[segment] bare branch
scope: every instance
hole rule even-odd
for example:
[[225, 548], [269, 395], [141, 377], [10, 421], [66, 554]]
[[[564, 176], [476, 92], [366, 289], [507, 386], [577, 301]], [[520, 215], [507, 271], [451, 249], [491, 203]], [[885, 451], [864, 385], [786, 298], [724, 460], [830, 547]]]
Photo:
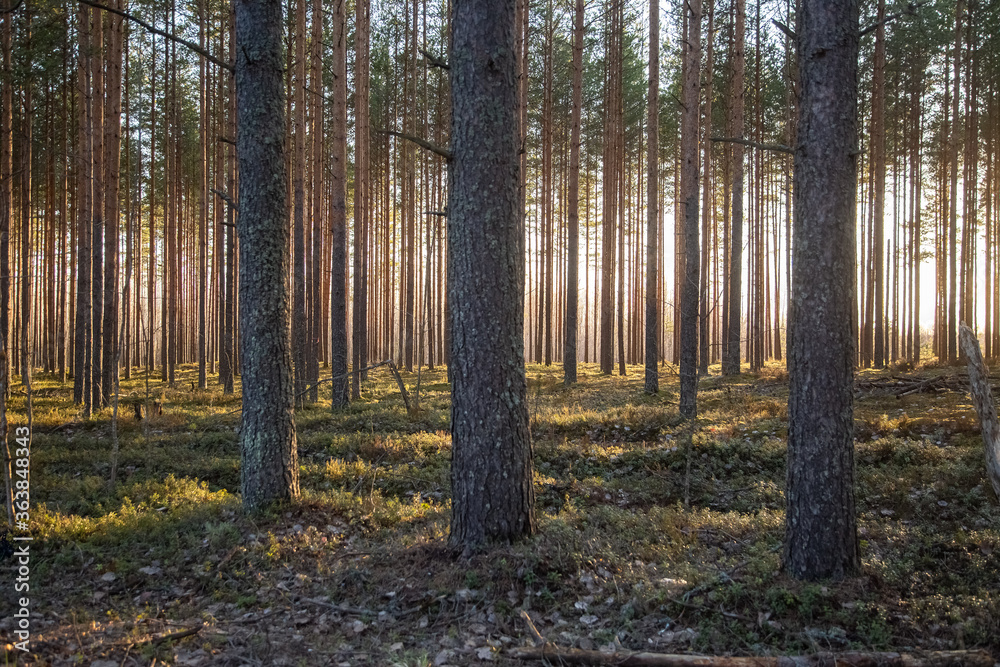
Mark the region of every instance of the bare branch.
[[790, 154], [794, 153], [793, 149], [787, 146], [780, 144], [761, 143], [745, 139], [728, 137], [713, 137], [709, 138], [714, 142], [722, 142], [735, 143], [764, 150], [768, 150]]
[[215, 57], [195, 43], [159, 29], [127, 12], [90, 0], [78, 0], [83, 4], [118, 15], [141, 26], [148, 31], [161, 36], [184, 46], [214, 64], [232, 73], [236, 70], [234, 66]]
[[[221, 199], [227, 203], [235, 212], [239, 212], [239, 207], [237, 203], [227, 194], [219, 190], [213, 188], [211, 191], [218, 195]], [[236, 226], [229, 223], [224, 222], [221, 224], [232, 226]]]
[[420, 53], [424, 56], [427, 64], [432, 67], [437, 67], [446, 70], [450, 70], [449, 64], [444, 60], [435, 55], [429, 51], [421, 48]]
[[401, 138], [410, 141], [423, 148], [439, 155], [450, 161], [452, 158], [452, 152], [447, 148], [441, 147], [423, 139], [399, 131], [384, 129], [375, 131]]
[[909, 2], [904, 10], [885, 17], [884, 19], [862, 29], [859, 33], [859, 38], [867, 35], [874, 31], [879, 27], [887, 24], [904, 16], [910, 16], [915, 15], [917, 9], [927, 4], [929, 0], [923, 0], [920, 2]]
[[777, 27], [788, 37], [792, 40], [795, 41], [797, 37], [796, 33], [790, 28], [786, 25], [780, 21], [776, 19], [772, 19], [772, 23]]

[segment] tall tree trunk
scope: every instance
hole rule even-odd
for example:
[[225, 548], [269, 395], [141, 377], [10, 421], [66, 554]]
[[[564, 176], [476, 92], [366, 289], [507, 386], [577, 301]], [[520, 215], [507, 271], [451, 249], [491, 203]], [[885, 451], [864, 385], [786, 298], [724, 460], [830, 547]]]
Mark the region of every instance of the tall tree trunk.
[[308, 311], [306, 301], [306, 251], [305, 228], [305, 173], [307, 168], [305, 158], [306, 136], [305, 89], [306, 61], [305, 54], [306, 32], [306, 0], [297, 0], [295, 19], [295, 75], [294, 96], [294, 159], [293, 182], [294, 194], [293, 247], [294, 259], [292, 284], [294, 290], [293, 294], [294, 314], [292, 321], [295, 402], [296, 408], [301, 408], [305, 403], [307, 369], [306, 365], [308, 341]]
[[147, 272], [147, 299], [148, 325], [145, 333], [147, 346], [146, 355], [146, 365], [147, 379], [155, 368], [155, 329], [156, 261], [156, 227], [155, 223], [156, 195], [155, 178], [157, 99], [156, 90], [156, 40], [151, 36], [150, 41], [151, 45], [150, 94], [150, 142], [148, 187], [149, 191], [149, 246]]
[[[20, 248], [21, 252], [21, 287], [20, 304], [21, 308], [20, 355], [19, 361], [23, 385], [28, 388], [29, 401], [33, 361], [30, 332], [30, 320], [32, 301], [31, 253], [32, 247], [31, 231], [32, 213], [32, 168], [34, 107], [32, 102], [34, 82], [29, 80], [25, 82], [22, 94], [20, 164], [20, 179], [21, 189], [20, 196], [21, 218]], [[27, 54], [31, 54], [32, 26], [30, 8], [26, 7], [26, 18], [21, 37]]]
[[10, 388], [12, 345], [11, 327], [12, 291], [10, 268], [10, 245], [13, 197], [12, 172], [12, 115], [13, 93], [12, 58], [12, 41], [14, 13], [10, 11], [12, 0], [3, 0], [5, 10], [2, 16], [3, 26], [0, 32], [0, 75], [0, 150], [0, 362], [4, 367], [0, 369], [0, 377], [4, 378], [0, 399], [5, 402], [9, 396]]
[[324, 173], [325, 165], [323, 145], [324, 97], [317, 93], [324, 90], [323, 73], [323, 17], [321, 0], [313, 0], [312, 7], [310, 50], [310, 81], [313, 92], [310, 105], [312, 109], [310, 133], [311, 143], [311, 176], [312, 260], [310, 264], [311, 276], [310, 323], [311, 329], [308, 368], [308, 380], [311, 384], [308, 397], [311, 402], [318, 402], [319, 364], [323, 349], [327, 327], [324, 321], [325, 275], [325, 265], [326, 227], [324, 223], [323, 210], [325, 184]]
[[369, 97], [370, 81], [369, 65], [370, 41], [370, 0], [356, 0], [355, 56], [355, 161], [353, 289], [353, 304], [352, 350], [353, 354], [352, 395], [355, 399], [360, 398], [360, 383], [363, 378], [360, 369], [367, 366], [368, 338], [368, 286], [367, 241], [369, 230], [371, 200], [370, 193]]
[[575, 0], [574, 9], [573, 53], [572, 58], [572, 94], [570, 156], [568, 187], [568, 237], [566, 278], [566, 309], [564, 339], [564, 385], [569, 386], [577, 381], [578, 298], [579, 244], [579, 186], [581, 129], [584, 11], [584, 0]]
[[884, 295], [885, 284], [884, 269], [884, 221], [886, 174], [885, 119], [885, 75], [886, 55], [884, 19], [885, 15], [885, 0], [878, 0], [876, 19], [877, 23], [874, 52], [871, 134], [873, 162], [872, 166], [874, 191], [872, 195], [873, 201], [873, 240], [872, 244], [873, 264], [872, 280], [874, 295], [874, 307], [873, 322], [874, 334], [873, 363], [876, 368], [884, 367], [886, 359], [885, 329], [886, 325]]
[[708, 0], [708, 30], [706, 40], [706, 77], [705, 90], [703, 140], [703, 180], [702, 243], [699, 300], [699, 338], [698, 371], [700, 375], [707, 375], [710, 357], [709, 338], [709, 318], [712, 307], [709, 298], [711, 231], [713, 212], [712, 157], [711, 153], [712, 111], [712, 97], [714, 62], [714, 0]]
[[470, 550], [492, 540], [505, 541], [532, 533], [535, 527], [532, 467], [524, 369], [523, 308], [524, 292], [524, 233], [518, 206], [518, 114], [515, 45], [515, 0], [458, 0], [454, 6], [450, 76], [452, 91], [452, 160], [449, 166], [448, 281], [452, 344], [452, 514], [450, 544]]
[[615, 140], [616, 132], [616, 83], [620, 78], [620, 35], [622, 28], [618, 22], [620, 0], [608, 0], [608, 12], [611, 16], [611, 24], [608, 36], [607, 75], [604, 110], [604, 139], [602, 203], [602, 256], [600, 323], [600, 364], [602, 373], [609, 374], [613, 371], [614, 361], [613, 335], [614, 329], [614, 293], [615, 237], [618, 199], [616, 186], [618, 182]]
[[856, 572], [860, 566], [854, 502], [853, 417], [853, 383], [856, 343], [852, 324], [855, 316], [855, 213], [857, 118], [858, 0], [802, 0], [797, 33], [801, 89], [794, 183], [795, 205], [794, 249], [788, 357], [790, 386], [787, 491], [788, 501], [784, 567], [793, 576], [804, 579], [842, 578]]
[[282, 39], [282, 4], [277, 0], [235, 0], [237, 125], [237, 150], [239, 165], [240, 310], [243, 371], [242, 419], [240, 437], [242, 468], [242, 502], [247, 510], [256, 511], [277, 500], [297, 498], [299, 491], [290, 335], [289, 289], [287, 279], [289, 264], [288, 187], [285, 160]]
[[[236, 336], [238, 315], [236, 302], [238, 285], [236, 212], [232, 206], [227, 206], [226, 247], [226, 281], [223, 355], [226, 360], [225, 373], [222, 379], [224, 394], [233, 394], [235, 377], [237, 370], [237, 345]], [[227, 112], [226, 135], [235, 138], [237, 131], [237, 96], [233, 77], [227, 77]], [[238, 156], [234, 145], [228, 143], [226, 152], [227, 166], [226, 170], [227, 190], [230, 194], [236, 192], [237, 182]], [[231, 13], [229, 23], [229, 61], [235, 61], [235, 22]]]
[[922, 261], [921, 253], [922, 175], [921, 149], [920, 142], [922, 126], [922, 111], [920, 100], [919, 87], [915, 86], [911, 95], [911, 108], [914, 118], [911, 139], [911, 179], [914, 191], [912, 208], [913, 222], [912, 242], [914, 246], [912, 253], [912, 314], [911, 321], [913, 344], [913, 354], [912, 359], [914, 363], [920, 361], [920, 268]]
[[[647, 176], [647, 216], [645, 310], [645, 368], [644, 391], [649, 394], [658, 393], [658, 344], [660, 324], [658, 318], [658, 288], [659, 282], [658, 263], [660, 252], [658, 232], [660, 210], [658, 193], [659, 175], [658, 163], [659, 155], [659, 48], [660, 37], [658, 0], [650, 0], [649, 7], [650, 24], [649, 29], [649, 77], [647, 99], [647, 152], [646, 156]], [[582, 15], [579, 25], [582, 33]], [[582, 3], [578, 11], [582, 14]]]
[[91, 251], [92, 177], [92, 101], [90, 66], [90, 8], [80, 4], [77, 23], [78, 36], [77, 95], [79, 100], [77, 110], [77, 152], [79, 164], [77, 172], [77, 216], [76, 220], [78, 244], [76, 276], [77, 280], [76, 291], [74, 374], [74, 401], [78, 404], [83, 403], [86, 417], [90, 417], [91, 405], [90, 381], [91, 377], [90, 354], [90, 340], [92, 333]]
[[949, 151], [950, 173], [950, 188], [948, 230], [948, 253], [949, 263], [947, 309], [947, 361], [952, 362], [956, 361], [958, 352], [957, 341], [958, 332], [957, 321], [957, 300], [958, 296], [957, 273], [957, 264], [958, 258], [957, 239], [958, 151], [960, 136], [959, 111], [962, 31], [962, 17], [965, 5], [964, 0], [958, 0], [956, 6], [954, 40], [954, 89], [952, 99], [952, 118]]
[[[119, 247], [119, 215], [121, 131], [122, 68], [123, 56], [123, 18], [108, 12], [106, 26], [108, 54], [106, 60], [106, 105], [104, 133], [105, 165], [106, 174], [104, 185], [106, 191], [104, 214], [105, 259], [103, 280], [104, 308], [102, 322], [104, 355], [102, 361], [102, 406], [109, 405], [118, 374], [118, 352], [119, 296], [118, 291]], [[121, 4], [116, 0], [115, 7]]]
[[686, 68], [682, 91], [681, 144], [681, 203], [684, 219], [683, 285], [681, 293], [680, 412], [683, 418], [692, 419], [697, 415], [698, 305], [700, 268], [699, 245], [699, 202], [698, 141], [701, 47], [701, 0], [690, 0], [686, 3], [687, 31], [683, 46], [683, 56]]
[[92, 8], [91, 25], [92, 117], [91, 130], [93, 146], [93, 168], [91, 257], [92, 325], [91, 354], [91, 400], [94, 410], [103, 407], [103, 393], [102, 386], [103, 364], [104, 264], [103, 240], [104, 232], [104, 204], [106, 192], [104, 142], [104, 104], [103, 11]]
[[332, 187], [332, 198], [331, 241], [332, 247], [331, 298], [331, 368], [333, 379], [333, 408], [347, 406], [349, 396], [346, 273], [347, 264], [346, 209], [347, 152], [346, 147], [347, 122], [346, 45], [347, 33], [346, 24], [347, 0], [334, 0], [333, 31], [333, 57], [334, 87], [333, 141], [331, 173]]
[[[208, 355], [207, 344], [209, 323], [208, 319], [207, 304], [210, 296], [208, 288], [208, 228], [209, 175], [208, 134], [209, 130], [207, 69], [205, 58], [200, 58], [199, 63], [199, 113], [201, 129], [199, 140], [200, 163], [201, 167], [199, 189], [198, 274], [197, 314], [198, 362], [198, 388], [203, 389], [207, 388], [207, 375]], [[205, 0], [200, 0], [198, 6], [199, 45], [204, 49], [206, 45], [206, 14]]]

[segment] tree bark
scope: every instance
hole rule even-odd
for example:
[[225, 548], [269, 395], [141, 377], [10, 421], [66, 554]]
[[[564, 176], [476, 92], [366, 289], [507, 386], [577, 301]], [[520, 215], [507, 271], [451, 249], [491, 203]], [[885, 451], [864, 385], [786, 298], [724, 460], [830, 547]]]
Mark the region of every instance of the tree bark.
[[92, 298], [91, 313], [92, 319], [91, 332], [91, 404], [95, 411], [103, 407], [103, 393], [102, 386], [103, 364], [104, 262], [103, 241], [104, 233], [105, 167], [104, 144], [104, 120], [103, 23], [101, 10], [93, 9], [91, 13], [91, 52], [90, 56], [92, 89], [90, 134], [92, 142], [93, 172], [92, 206], [90, 223], [92, 228], [91, 239], [91, 286]]
[[0, 51], [2, 74], [0, 84], [0, 356], [0, 361], [4, 366], [0, 371], [5, 381], [0, 394], [0, 401], [6, 401], [9, 396], [9, 380], [11, 376], [12, 290], [10, 271], [10, 244], [12, 213], [12, 115], [13, 93], [12, 58], [12, 26], [14, 14], [9, 11], [13, 0], [4, 0], [3, 27], [0, 33]]
[[956, 4], [954, 39], [954, 88], [952, 102], [951, 134], [949, 139], [950, 187], [948, 223], [948, 249], [949, 265], [947, 307], [947, 361], [954, 362], [957, 357], [957, 301], [958, 295], [957, 272], [958, 251], [957, 246], [957, 229], [958, 155], [960, 136], [959, 112], [962, 28], [962, 18], [965, 5], [963, 0], [958, 0]]
[[[30, 405], [33, 358], [30, 331], [30, 323], [32, 308], [31, 244], [32, 174], [33, 130], [34, 109], [32, 100], [34, 84], [29, 80], [24, 86], [22, 97], [20, 164], [20, 196], [21, 218], [20, 245], [21, 254], [20, 337], [20, 368], [23, 386], [27, 389], [28, 423], [31, 423]], [[26, 11], [26, 20], [22, 35], [25, 52], [31, 53], [31, 24], [32, 12]]]
[[102, 318], [104, 355], [102, 361], [102, 406], [109, 405], [118, 373], [118, 352], [119, 342], [118, 331], [120, 298], [118, 294], [119, 245], [121, 117], [123, 44], [122, 17], [110, 13], [107, 18], [106, 101], [104, 140], [106, 177], [104, 183], [105, 190], [104, 227], [105, 249], [103, 285], [104, 309]]
[[85, 414], [89, 418], [91, 407], [90, 381], [91, 377], [90, 354], [90, 338], [92, 334], [91, 253], [92, 161], [91, 120], [92, 97], [90, 83], [90, 9], [80, 4], [77, 21], [78, 38], [77, 95], [77, 153], [78, 157], [77, 180], [77, 214], [76, 219], [78, 243], [76, 278], [76, 312], [74, 352], [74, 402], [84, 404]]
[[855, 314], [855, 210], [857, 123], [858, 0], [802, 0], [797, 39], [800, 69], [801, 92], [794, 178], [794, 249], [788, 344], [788, 367], [790, 380], [787, 485], [787, 517], [784, 566], [791, 575], [803, 579], [842, 578], [856, 572], [860, 566], [854, 500], [853, 413], [853, 381], [856, 346], [853, 325]]
[[[208, 87], [206, 61], [202, 57], [199, 61], [199, 115], [201, 123], [199, 142], [200, 161], [201, 165], [198, 222], [198, 289], [197, 300], [198, 388], [207, 389], [208, 343], [208, 303], [210, 296], [208, 288], [208, 251], [209, 199], [211, 195], [209, 188], [208, 132], [210, 131], [208, 109]], [[206, 13], [205, 0], [200, 0], [198, 4], [199, 44], [203, 50], [206, 46]]]
[[240, 434], [243, 506], [251, 511], [259, 510], [274, 501], [295, 498], [299, 492], [290, 336], [288, 271], [289, 265], [288, 187], [284, 156], [285, 152], [282, 40], [282, 6], [279, 0], [235, 0], [236, 55], [237, 143], [239, 170], [240, 304], [239, 315], [242, 346], [243, 380], [242, 419]]
[[566, 281], [566, 308], [564, 342], [564, 385], [569, 386], [577, 381], [578, 300], [579, 292], [579, 189], [582, 95], [582, 63], [584, 20], [584, 0], [575, 0], [572, 66], [572, 98], [569, 175], [568, 184], [568, 235]]
[[618, 23], [618, 6], [621, 0], [607, 0], [607, 11], [611, 16], [611, 24], [608, 37], [607, 73], [603, 114], [604, 118], [603, 149], [602, 228], [600, 322], [600, 365], [602, 373], [609, 374], [613, 371], [614, 361], [613, 334], [614, 330], [614, 284], [616, 212], [617, 206], [617, 164], [614, 138], [616, 134], [616, 83], [620, 78], [620, 37], [621, 27]]
[[698, 161], [699, 90], [701, 58], [701, 0], [690, 0], [685, 3], [687, 19], [687, 33], [683, 48], [686, 71], [684, 76], [682, 93], [681, 142], [681, 203], [684, 219], [683, 285], [681, 293], [680, 415], [689, 420], [697, 416], [697, 382], [700, 257], [699, 248], [699, 184]]
[[292, 322], [295, 404], [297, 409], [302, 408], [306, 400], [308, 329], [308, 311], [306, 300], [305, 182], [305, 176], [307, 168], [305, 157], [306, 137], [305, 88], [306, 60], [305, 55], [306, 29], [305, 24], [306, 0], [297, 0], [295, 18], [295, 64], [294, 105], [294, 170], [293, 174], [294, 200], [293, 226], [294, 230], [293, 247], [294, 258], [292, 283], [294, 315]]
[[712, 307], [709, 297], [711, 233], [711, 224], [713, 216], [712, 155], [711, 131], [712, 127], [712, 98], [714, 63], [714, 26], [715, 0], [708, 0], [708, 12], [706, 46], [706, 77], [704, 97], [703, 157], [702, 166], [703, 177], [702, 198], [703, 203], [701, 219], [702, 239], [700, 261], [698, 339], [699, 337], [698, 370], [699, 375], [707, 375], [710, 358], [709, 333], [709, 318]]
[[450, 544], [472, 550], [491, 540], [506, 541], [532, 533], [535, 527], [532, 457], [528, 428], [523, 338], [524, 250], [523, 224], [518, 205], [518, 113], [515, 44], [515, 0], [458, 0], [454, 6], [450, 76], [452, 91], [452, 161], [449, 167], [448, 242], [448, 297], [450, 305], [452, 402], [452, 514]]
[[985, 450], [987, 472], [995, 494], [1000, 500], [1000, 422], [997, 417], [996, 407], [989, 380], [989, 371], [980, 352], [978, 338], [966, 324], [962, 323], [960, 329], [960, 339], [962, 355], [967, 359], [969, 376], [970, 392], [979, 419]]
[[367, 366], [368, 339], [367, 320], [368, 311], [367, 256], [367, 243], [371, 206], [370, 187], [369, 102], [370, 0], [356, 0], [355, 61], [355, 161], [353, 288], [352, 364], [353, 368], [351, 389], [353, 398], [360, 398], [361, 369]]
[[327, 228], [324, 222], [323, 210], [325, 199], [324, 110], [324, 97], [315, 92], [324, 90], [323, 45], [323, 10], [321, 0], [313, 0], [312, 7], [310, 50], [310, 84], [313, 92], [309, 106], [312, 110], [310, 122], [311, 157], [310, 162], [311, 182], [310, 186], [311, 198], [312, 261], [310, 265], [310, 344], [308, 364], [309, 400], [314, 403], [318, 401], [319, 366], [321, 359], [329, 360], [325, 352], [327, 325], [324, 319], [327, 291], [325, 275], [327, 239]]
[[331, 365], [334, 408], [346, 406], [349, 400], [350, 379], [348, 373], [347, 305], [346, 278], [347, 260], [346, 209], [347, 154], [346, 143], [347, 125], [346, 42], [347, 37], [346, 20], [346, 0], [334, 0], [333, 31], [334, 46], [332, 62], [335, 80], [334, 86], [333, 143], [331, 172], [332, 188], [331, 242], [332, 246], [331, 297]]
[[[649, 74], [647, 108], [647, 152], [646, 156], [647, 170], [647, 215], [645, 313], [645, 368], [644, 389], [647, 394], [658, 393], [658, 346], [659, 332], [658, 309], [658, 260], [660, 252], [658, 235], [659, 217], [659, 171], [658, 167], [659, 149], [659, 30], [659, 0], [650, 0], [649, 6], [650, 28]], [[582, 14], [582, 8], [577, 10]]]
[[[873, 185], [873, 240], [871, 249], [873, 265], [872, 280], [874, 293], [873, 316], [873, 365], [877, 368], [884, 367], [886, 359], [884, 284], [884, 221], [886, 178], [885, 131], [885, 68], [886, 64], [885, 27], [880, 24], [876, 30], [874, 53], [871, 136], [873, 161], [872, 169]], [[885, 0], [878, 0], [877, 11], [877, 21], [882, 22], [885, 15]]]

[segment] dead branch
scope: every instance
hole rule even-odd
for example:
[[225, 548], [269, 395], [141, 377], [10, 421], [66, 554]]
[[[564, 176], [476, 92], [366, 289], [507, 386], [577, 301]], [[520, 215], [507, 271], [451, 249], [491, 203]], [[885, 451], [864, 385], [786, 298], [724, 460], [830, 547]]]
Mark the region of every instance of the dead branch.
[[985, 448], [987, 470], [995, 493], [1000, 499], [1000, 427], [990, 385], [988, 381], [989, 374], [982, 357], [976, 336], [966, 324], [962, 323], [960, 327], [960, 344], [961, 350], [968, 360], [969, 389], [980, 423], [982, 436]]
[[915, 15], [917, 9], [926, 4], [930, 0], [924, 0], [920, 2], [910, 2], [905, 10], [889, 15], [882, 20], [866, 27], [859, 32], [859, 38], [867, 35], [874, 31], [879, 27], [887, 24], [904, 16], [910, 16]]
[[745, 139], [728, 137], [716, 137], [714, 136], [709, 139], [714, 142], [724, 142], [735, 143], [764, 150], [768, 150], [790, 154], [794, 153], [793, 149], [787, 146], [780, 144], [761, 143]]
[[[239, 212], [239, 207], [235, 201], [227, 194], [217, 189], [212, 188], [211, 191], [216, 194], [225, 202], [236, 212]], [[236, 226], [230, 223], [223, 222], [223, 224], [230, 226]]]
[[421, 48], [420, 52], [425, 58], [428, 65], [432, 67], [437, 67], [446, 70], [450, 69], [449, 65], [446, 61], [427, 50]]
[[797, 38], [796, 33], [784, 23], [776, 19], [772, 19], [772, 23], [777, 27], [789, 38], [794, 42]]
[[140, 643], [143, 644], [157, 644], [169, 641], [173, 641], [197, 634], [203, 629], [199, 626], [167, 634], [152, 638]]
[[951, 651], [908, 654], [889, 652], [868, 652], [820, 653], [802, 656], [762, 657], [753, 656], [739, 657], [668, 654], [645, 652], [627, 652], [605, 653], [601, 651], [559, 648], [551, 643], [538, 647], [523, 647], [512, 649], [509, 654], [514, 659], [548, 661], [554, 664], [581, 665], [613, 665], [617, 667], [993, 667], [993, 658], [985, 651]]
[[404, 404], [408, 413], [411, 413], [411, 406], [408, 393], [396, 366], [394, 362], [391, 359], [386, 361], [396, 381], [401, 393]]
[[536, 647], [542, 646], [546, 644], [546, 641], [540, 633], [527, 612], [522, 609], [519, 615], [523, 620], [529, 632], [532, 636]]
[[159, 29], [152, 25], [127, 12], [90, 0], [78, 0], [83, 4], [118, 15], [137, 24], [149, 32], [156, 34], [182, 45], [214, 64], [232, 73], [236, 72], [234, 66], [217, 58], [193, 42]]
[[902, 376], [896, 375], [885, 378], [859, 379], [855, 384], [855, 390], [881, 395], [890, 395], [900, 398], [917, 393], [939, 393], [948, 391], [961, 393], [965, 393], [968, 388], [968, 375], [962, 374], [944, 375], [926, 378], [918, 376]]
[[453, 156], [451, 152], [448, 148], [441, 147], [433, 143], [406, 133], [387, 129], [375, 131], [378, 132], [401, 138], [410, 141], [423, 148], [439, 155], [450, 161]]

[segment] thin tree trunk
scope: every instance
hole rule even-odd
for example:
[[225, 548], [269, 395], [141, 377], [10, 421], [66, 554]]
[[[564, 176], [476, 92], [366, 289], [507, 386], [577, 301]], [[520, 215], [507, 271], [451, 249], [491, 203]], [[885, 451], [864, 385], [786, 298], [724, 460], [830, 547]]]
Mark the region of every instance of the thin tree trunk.
[[[734, 375], [740, 373], [741, 306], [742, 284], [744, 151], [743, 145], [735, 142], [732, 146], [732, 167], [730, 249], [728, 281], [728, 299], [726, 304], [728, 329], [725, 334], [727, 339], [726, 353], [723, 358], [722, 371], [724, 375]], [[744, 130], [745, 10], [745, 0], [735, 0], [735, 12], [734, 44], [732, 57], [733, 69], [731, 88], [732, 120], [732, 136], [743, 139]]]
[[[108, 406], [118, 374], [118, 351], [119, 297], [118, 293], [119, 245], [121, 118], [123, 35], [122, 17], [108, 13], [106, 30], [108, 47], [106, 85], [106, 105], [104, 135], [105, 163], [106, 176], [103, 184], [106, 191], [104, 214], [105, 259], [103, 280], [104, 308], [102, 321], [103, 333], [102, 386], [102, 406]], [[116, 0], [115, 8], [121, 4]]]
[[91, 113], [92, 99], [90, 80], [90, 8], [80, 4], [77, 24], [78, 36], [77, 94], [79, 100], [77, 114], [77, 149], [79, 164], [77, 175], [77, 233], [78, 243], [76, 276], [77, 280], [76, 290], [77, 302], [76, 307], [74, 369], [74, 401], [78, 404], [83, 403], [86, 417], [90, 417], [91, 405], [90, 381], [91, 377], [90, 354], [90, 341], [92, 333], [91, 251], [92, 173], [93, 166], [92, 155]]
[[352, 345], [353, 354], [352, 397], [356, 399], [360, 398], [361, 369], [367, 366], [368, 337], [367, 322], [368, 305], [367, 282], [368, 269], [367, 258], [367, 242], [371, 205], [370, 189], [369, 102], [370, 0], [356, 0], [355, 56], [355, 161], [353, 291], [353, 312]]
[[566, 278], [566, 307], [564, 341], [564, 385], [569, 386], [577, 381], [578, 299], [579, 293], [579, 187], [582, 97], [582, 64], [584, 19], [584, 0], [574, 0], [574, 19], [572, 67], [572, 94], [570, 156], [568, 187], [568, 237]]
[[297, 409], [304, 407], [306, 390], [308, 333], [308, 313], [306, 301], [306, 251], [305, 228], [305, 181], [306, 163], [305, 158], [306, 136], [305, 114], [306, 64], [305, 52], [306, 34], [306, 0], [297, 0], [295, 19], [295, 74], [294, 95], [294, 153], [293, 184], [294, 194], [293, 247], [294, 259], [292, 284], [293, 290], [294, 317], [292, 321], [295, 403]]
[[[13, 187], [12, 182], [12, 117], [13, 95], [12, 56], [13, 14], [10, 10], [12, 0], [4, 0], [3, 26], [0, 35], [0, 54], [2, 58], [0, 82], [0, 356], [0, 363], [4, 364], [0, 372], [4, 380], [0, 400], [5, 403], [10, 393], [9, 380], [11, 376], [12, 336], [12, 288], [10, 270], [10, 247]], [[6, 440], [6, 421], [2, 436]]]
[[[20, 335], [20, 368], [23, 384], [27, 389], [29, 412], [28, 417], [30, 425], [30, 407], [33, 358], [29, 333], [32, 298], [31, 254], [32, 244], [31, 234], [32, 188], [33, 121], [34, 117], [33, 94], [34, 82], [28, 81], [24, 86], [22, 97], [20, 164], [20, 185], [21, 228], [20, 243], [21, 256]], [[26, 20], [22, 36], [26, 54], [31, 52], [32, 28], [32, 12], [26, 11]]]
[[885, 139], [885, 70], [886, 62], [885, 29], [882, 23], [885, 15], [885, 0], [878, 0], [876, 19], [877, 23], [874, 52], [871, 136], [873, 161], [872, 166], [874, 186], [873, 199], [873, 239], [871, 251], [873, 256], [872, 286], [874, 297], [873, 327], [874, 331], [873, 364], [877, 368], [883, 368], [886, 360], [884, 282], [884, 227], [886, 154]]
[[333, 125], [333, 147], [331, 152], [332, 230], [331, 311], [331, 365], [333, 394], [331, 403], [335, 409], [345, 406], [349, 400], [350, 380], [348, 372], [347, 304], [346, 281], [347, 255], [346, 220], [346, 205], [347, 155], [346, 142], [347, 126], [346, 41], [347, 37], [346, 20], [347, 9], [346, 0], [334, 0], [332, 65], [335, 79]]
[[957, 273], [958, 250], [957, 245], [958, 153], [960, 137], [959, 112], [962, 28], [962, 17], [965, 5], [964, 0], [957, 0], [955, 14], [954, 49], [954, 89], [952, 99], [952, 117], [949, 153], [951, 183], [950, 188], [948, 230], [948, 253], [949, 263], [947, 309], [947, 361], [954, 362], [957, 358], [957, 300], [958, 296]]
[[682, 92], [681, 145], [681, 203], [684, 219], [683, 285], [681, 293], [680, 414], [687, 419], [693, 419], [697, 413], [698, 304], [700, 267], [699, 246], [699, 202], [698, 147], [699, 92], [701, 53], [701, 0], [690, 0], [686, 3], [687, 31], [683, 49], [683, 57], [686, 63]]
[[703, 166], [703, 184], [702, 241], [699, 300], [700, 301], [698, 371], [700, 375], [708, 375], [710, 353], [709, 344], [709, 315], [712, 305], [709, 298], [710, 228], [713, 216], [713, 183], [711, 146], [712, 120], [712, 89], [714, 65], [714, 0], [708, 0], [708, 30], [706, 40], [706, 73], [704, 113]]
[[102, 388], [103, 362], [104, 266], [104, 204], [106, 193], [104, 141], [104, 57], [103, 12], [93, 8], [91, 29], [92, 49], [91, 53], [92, 89], [92, 119], [91, 130], [93, 146], [93, 168], [91, 257], [92, 325], [91, 354], [91, 401], [94, 410], [103, 408], [103, 392]]
[[604, 144], [602, 191], [602, 256], [600, 322], [600, 364], [602, 373], [609, 374], [613, 371], [614, 361], [613, 341], [615, 241], [617, 194], [617, 164], [614, 137], [616, 133], [615, 116], [615, 89], [620, 69], [619, 34], [623, 28], [618, 24], [618, 5], [622, 0], [608, 0], [608, 12], [611, 16], [611, 27], [608, 35], [607, 82], [605, 95], [603, 140]]

